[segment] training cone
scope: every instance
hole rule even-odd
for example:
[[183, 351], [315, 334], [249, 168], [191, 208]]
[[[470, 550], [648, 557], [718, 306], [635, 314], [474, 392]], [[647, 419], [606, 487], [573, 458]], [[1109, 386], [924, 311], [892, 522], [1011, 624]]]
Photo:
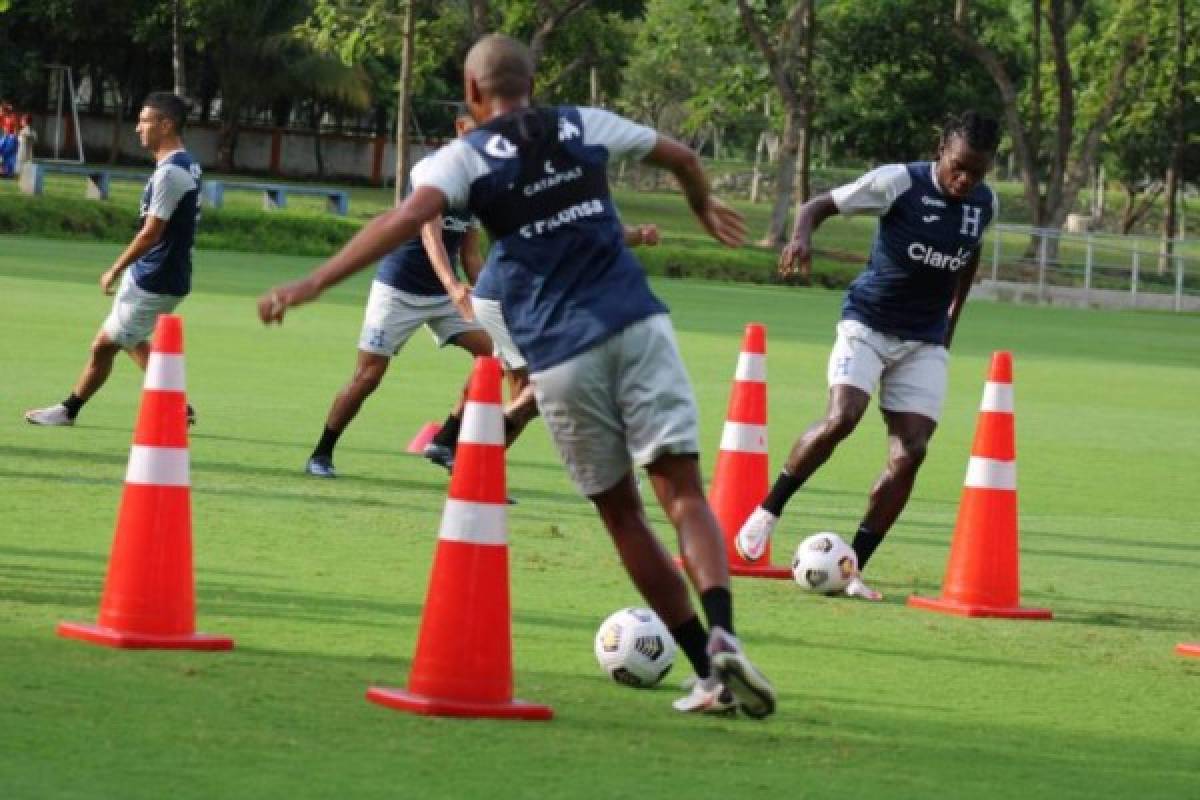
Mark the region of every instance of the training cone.
[[122, 648], [225, 650], [233, 648], [232, 638], [196, 632], [191, 530], [190, 490], [182, 320], [176, 315], [161, 315], [157, 321], [145, 376], [143, 396], [137, 421], [97, 625], [62, 621], [58, 627], [59, 635], [101, 645]]
[[1200, 643], [1182, 643], [1176, 646], [1176, 653], [1181, 656], [1200, 657]]
[[989, 617], [1023, 619], [1050, 619], [1053, 613], [1048, 609], [1020, 607], [1018, 528], [1012, 374], [1012, 357], [1010, 352], [995, 352], [992, 358], [967, 472], [941, 596], [937, 600], [913, 595], [907, 602], [912, 607], [969, 617]]
[[793, 577], [790, 568], [771, 565], [770, 542], [759, 561], [750, 562], [740, 557], [735, 546], [735, 539], [742, 525], [769, 491], [767, 432], [766, 332], [762, 324], [751, 323], [746, 326], [708, 500], [723, 532], [731, 575], [786, 579]]
[[421, 455], [424, 449], [441, 430], [441, 425], [435, 422], [428, 422], [423, 425], [409, 442], [406, 447], [406, 453]]
[[505, 440], [501, 396], [501, 368], [498, 359], [480, 356], [476, 361], [470, 384], [447, 501], [445, 505], [419, 635], [407, 689], [369, 688], [366, 698], [375, 703], [411, 713], [442, 716], [548, 720], [554, 714], [550, 707], [513, 699], [508, 557], [506, 519]]

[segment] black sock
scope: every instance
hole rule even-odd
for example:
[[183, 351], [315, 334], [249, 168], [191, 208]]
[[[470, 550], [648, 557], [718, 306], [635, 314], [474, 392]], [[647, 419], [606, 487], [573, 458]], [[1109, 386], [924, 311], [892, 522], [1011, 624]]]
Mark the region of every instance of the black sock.
[[693, 615], [690, 619], [670, 631], [676, 642], [683, 651], [691, 664], [698, 678], [705, 679], [709, 677], [711, 673], [709, 658], [707, 651], [708, 635], [698, 617]]
[[731, 635], [735, 634], [733, 626], [732, 597], [730, 590], [724, 587], [717, 586], [704, 591], [700, 596], [701, 602], [710, 627], [720, 627]]
[[857, 531], [852, 545], [857, 557], [859, 570], [862, 571], [876, 549], [881, 543], [884, 537], [873, 533], [861, 524]]
[[75, 393], [71, 393], [63, 402], [69, 418], [74, 420], [86, 401], [78, 397]]
[[439, 431], [431, 440], [435, 444], [452, 449], [455, 449], [460, 430], [462, 419], [461, 415], [452, 414], [447, 416]]
[[326, 426], [324, 428], [318, 443], [312, 454], [313, 458], [324, 458], [332, 461], [333, 451], [342, 432], [333, 430]]
[[803, 483], [785, 471], [781, 471], [779, 475], [766, 498], [760, 506], [777, 517], [781, 516], [785, 505]]

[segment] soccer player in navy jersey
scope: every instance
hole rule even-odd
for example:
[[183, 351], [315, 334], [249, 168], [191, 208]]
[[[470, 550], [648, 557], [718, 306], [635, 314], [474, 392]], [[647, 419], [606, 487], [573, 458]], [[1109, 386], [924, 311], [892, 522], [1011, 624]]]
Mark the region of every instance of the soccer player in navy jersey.
[[[856, 428], [877, 388], [888, 437], [888, 461], [869, 495], [868, 507], [852, 543], [862, 570], [905, 506], [942, 410], [947, 382], [948, 350], [979, 264], [982, 234], [998, 213], [995, 192], [982, 181], [992, 165], [999, 133], [996, 121], [970, 111], [946, 121], [936, 161], [885, 165], [804, 204], [798, 212], [791, 241], [782, 252], [779, 264], [783, 276], [811, 262], [812, 232], [834, 214], [874, 214], [880, 219], [865, 270], [849, 287], [828, 366], [829, 397], [826, 415], [798, 438], [768, 496], [743, 525], [735, 541], [739, 553], [749, 561], [760, 559], [788, 500], [831, 455], [838, 444]], [[849, 595], [877, 601], [883, 597], [856, 576], [845, 591]]]
[[[149, 355], [148, 339], [160, 314], [172, 312], [190, 291], [192, 266], [191, 252], [200, 210], [201, 166], [185, 151], [182, 135], [187, 109], [184, 100], [168, 92], [155, 92], [148, 95], [139, 113], [136, 131], [142, 145], [153, 154], [157, 165], [144, 190], [141, 205], [141, 229], [99, 281], [105, 295], [116, 293], [112, 309], [92, 342], [89, 359], [71, 394], [60, 404], [26, 412], [25, 419], [34, 425], [72, 426], [82, 406], [102, 387], [111, 372], [117, 353], [124, 349], [139, 367], [145, 370]], [[194, 421], [194, 412], [188, 407], [189, 423]]]
[[[495, 356], [501, 360], [510, 384], [511, 399], [505, 410], [505, 425], [506, 443], [510, 445], [529, 422], [538, 415], [535, 393], [529, 378], [528, 364], [513, 341], [505, 323], [500, 303], [499, 282], [491, 280], [486, 268], [469, 292], [463, 287], [446, 287], [451, 294], [461, 293], [472, 314], [483, 326], [493, 341]], [[660, 242], [659, 228], [654, 224], [642, 224], [634, 226], [623, 226], [625, 244], [629, 247], [654, 246]]]
[[[609, 195], [606, 168], [610, 159], [629, 155], [673, 172], [697, 220], [712, 237], [731, 246], [745, 241], [742, 217], [714, 197], [696, 153], [673, 139], [600, 109], [532, 106], [533, 63], [525, 45], [495, 33], [474, 44], [464, 66], [465, 103], [480, 127], [438, 151], [414, 174], [414, 191], [403, 205], [372, 220], [340, 252], [303, 279], [278, 287], [259, 298], [258, 313], [264, 323], [281, 322], [287, 308], [317, 299], [322, 290], [371, 263], [447, 207], [467, 206], [481, 220], [493, 243], [487, 270], [496, 270], [505, 322], [529, 367], [539, 407], [574, 483], [595, 505], [634, 584], [671, 630], [701, 680], [673, 706], [684, 712], [741, 710], [751, 717], [765, 717], [775, 710], [775, 690], [746, 656], [733, 632], [732, 596], [722, 536], [703, 492], [698, 463], [697, 412], [691, 385], [681, 361], [665, 306], [651, 292], [644, 272], [625, 246], [622, 228]], [[646, 467], [658, 499], [677, 532], [684, 559], [708, 621], [708, 631], [695, 612], [685, 582], [647, 522], [632, 467]]]
[[[468, 210], [452, 209], [424, 224], [421, 235], [405, 242], [383, 258], [371, 287], [359, 340], [356, 368], [349, 382], [335, 396], [319, 440], [304, 468], [313, 477], [332, 478], [337, 475], [332, 459], [336, 443], [369, 395], [378, 387], [392, 359], [421, 324], [429, 328], [439, 346], [455, 344], [475, 356], [491, 354], [494, 345], [480, 324], [463, 316], [461, 297], [449, 295], [444, 285], [447, 269], [454, 278], [454, 264], [460, 255], [467, 278], [474, 278], [482, 268], [479, 227]], [[425, 455], [447, 467], [452, 466], [452, 452], [462, 414], [462, 400], [451, 413]], [[464, 116], [456, 120], [456, 130], [460, 136], [475, 126], [472, 120]]]

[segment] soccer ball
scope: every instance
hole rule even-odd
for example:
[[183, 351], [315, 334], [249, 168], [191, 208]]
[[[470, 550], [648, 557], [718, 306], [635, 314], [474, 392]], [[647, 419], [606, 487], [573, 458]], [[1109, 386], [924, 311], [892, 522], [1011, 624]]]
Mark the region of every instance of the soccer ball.
[[625, 608], [612, 614], [602, 623], [595, 637], [594, 651], [601, 668], [616, 682], [637, 688], [649, 688], [659, 683], [672, 667], [676, 650], [676, 643], [664, 624], [654, 611], [644, 608]]
[[820, 532], [805, 539], [797, 548], [792, 563], [792, 571], [796, 582], [810, 591], [822, 593], [839, 592], [847, 586], [858, 570], [856, 553], [841, 537], [831, 532]]

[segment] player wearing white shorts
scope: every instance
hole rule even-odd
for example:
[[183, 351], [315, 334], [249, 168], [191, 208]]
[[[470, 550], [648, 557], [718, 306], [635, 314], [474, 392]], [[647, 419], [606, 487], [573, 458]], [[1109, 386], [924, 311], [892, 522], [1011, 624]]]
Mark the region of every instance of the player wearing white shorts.
[[[478, 226], [467, 211], [448, 211], [425, 225], [421, 237], [411, 239], [383, 257], [370, 290], [359, 340], [356, 368], [350, 380], [337, 394], [328, 413], [322, 433], [304, 468], [313, 477], [333, 478], [337, 473], [332, 459], [337, 442], [368, 396], [378, 387], [391, 361], [419, 326], [427, 326], [439, 347], [454, 343], [475, 356], [491, 354], [492, 341], [478, 323], [465, 320], [444, 287], [438, 268], [452, 271], [461, 251], [463, 269], [471, 276], [477, 275], [482, 265]], [[461, 399], [438, 433], [453, 445], [462, 414]], [[432, 244], [441, 249], [436, 259], [429, 257]], [[438, 461], [450, 467], [450, 461]]]
[[[735, 543], [740, 554], [749, 561], [760, 559], [787, 501], [856, 427], [876, 390], [888, 433], [888, 463], [870, 493], [867, 509], [852, 543], [862, 570], [905, 506], [942, 410], [947, 382], [948, 349], [979, 263], [983, 232], [996, 215], [996, 194], [982, 181], [991, 166], [999, 135], [996, 121], [969, 112], [949, 120], [942, 133], [937, 161], [882, 166], [805, 204], [797, 214], [793, 236], [780, 257], [780, 272], [788, 276], [799, 265], [806, 275], [813, 231], [832, 214], [876, 214], [880, 220], [865, 271], [852, 283], [847, 294], [828, 366], [829, 398], [827, 413], [797, 440], [769, 494], [741, 528]], [[883, 597], [856, 576], [845, 593], [876, 601]]]
[[[482, 325], [493, 341], [495, 356], [501, 361], [510, 386], [510, 402], [505, 410], [506, 444], [511, 445], [528, 423], [538, 415], [535, 392], [529, 378], [528, 366], [508, 331], [500, 304], [500, 282], [491, 280], [486, 266], [470, 292], [468, 313]], [[625, 245], [629, 247], [654, 246], [659, 243], [660, 235], [657, 226], [653, 224], [623, 227]], [[453, 295], [457, 289], [447, 285], [447, 290]]]
[[[734, 246], [745, 239], [742, 217], [713, 197], [697, 155], [685, 145], [600, 109], [532, 107], [533, 62], [525, 45], [495, 33], [473, 45], [464, 67], [466, 103], [479, 128], [438, 151], [414, 176], [415, 191], [402, 206], [373, 220], [340, 252], [306, 278], [271, 290], [258, 303], [263, 322], [280, 322], [287, 308], [315, 299], [323, 289], [360, 269], [447, 207], [465, 205], [482, 221], [493, 243], [488, 267], [500, 281], [502, 314], [518, 350], [527, 359], [538, 402], [565, 464], [580, 490], [593, 501], [634, 584], [667, 625], [700, 679], [690, 694], [674, 703], [679, 711], [726, 711], [735, 707], [756, 718], [775, 711], [775, 690], [747, 658], [733, 632], [732, 598], [722, 535], [705, 497], [699, 474], [696, 405], [674, 341], [666, 307], [652, 294], [643, 270], [627, 249], [609, 193], [606, 168], [611, 158], [634, 156], [674, 173], [698, 221], [715, 239]], [[631, 470], [646, 467], [660, 504], [677, 532], [689, 576], [700, 597], [709, 629], [700, 620], [672, 558], [649, 528]]]
[[[141, 229], [99, 281], [104, 294], [116, 294], [111, 311], [92, 342], [89, 359], [70, 395], [61, 404], [25, 412], [25, 419], [34, 425], [72, 426], [82, 407], [103, 385], [110, 374], [117, 353], [124, 349], [143, 371], [149, 356], [148, 340], [160, 314], [172, 312], [190, 291], [192, 266], [191, 254], [200, 208], [201, 168], [184, 149], [181, 134], [186, 116], [185, 101], [165, 91], [149, 94], [139, 114], [136, 129], [141, 144], [155, 156], [156, 168], [144, 190], [141, 205]], [[189, 422], [194, 421], [194, 413], [188, 405]]]

